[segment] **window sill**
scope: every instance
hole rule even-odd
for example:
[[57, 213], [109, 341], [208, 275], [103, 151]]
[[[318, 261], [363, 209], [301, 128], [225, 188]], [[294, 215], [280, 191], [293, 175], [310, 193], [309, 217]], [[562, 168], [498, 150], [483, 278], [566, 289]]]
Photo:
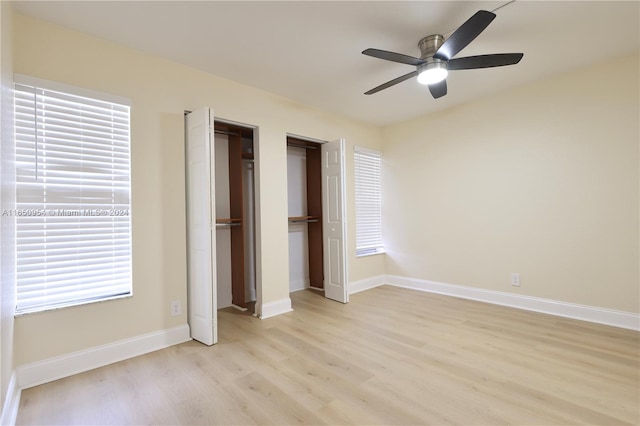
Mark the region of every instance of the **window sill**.
[[360, 254], [356, 254], [356, 258], [360, 258], [374, 256], [387, 254], [386, 253], [384, 250], [380, 250], [382, 251], [379, 251], [371, 253]]
[[41, 313], [51, 312], [74, 307], [78, 307], [116, 300], [122, 299], [129, 298], [133, 297], [132, 291], [131, 293], [121, 295], [111, 296], [93, 300], [73, 302], [67, 304], [55, 306], [46, 307], [38, 309], [25, 310], [18, 312], [14, 312], [14, 317], [18, 317]]

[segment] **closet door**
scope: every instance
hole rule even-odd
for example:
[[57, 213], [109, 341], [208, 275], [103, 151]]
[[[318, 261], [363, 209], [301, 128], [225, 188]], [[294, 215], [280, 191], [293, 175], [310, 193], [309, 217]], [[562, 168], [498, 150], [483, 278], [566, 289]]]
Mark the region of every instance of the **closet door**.
[[324, 281], [325, 297], [344, 303], [348, 303], [347, 281], [346, 240], [346, 216], [345, 189], [344, 138], [336, 141], [326, 143], [322, 145], [322, 166], [323, 220]]
[[188, 319], [191, 337], [207, 345], [211, 345], [217, 342], [217, 315], [215, 215], [212, 200], [215, 200], [213, 135], [214, 123], [213, 111], [207, 107], [189, 113], [186, 117], [186, 185], [187, 204], [188, 294]]

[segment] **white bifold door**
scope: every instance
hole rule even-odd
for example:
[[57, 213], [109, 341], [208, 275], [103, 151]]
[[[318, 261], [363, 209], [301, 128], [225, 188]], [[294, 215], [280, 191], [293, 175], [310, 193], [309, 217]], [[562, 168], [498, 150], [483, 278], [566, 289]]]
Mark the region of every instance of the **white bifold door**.
[[187, 212], [187, 241], [188, 257], [187, 261], [188, 285], [188, 321], [192, 338], [210, 346], [217, 343], [217, 306], [216, 281], [216, 245], [215, 210], [212, 202], [215, 198], [215, 162], [213, 145], [214, 125], [213, 109], [203, 108], [187, 114], [186, 119], [186, 180]]
[[348, 303], [347, 278], [346, 231], [345, 184], [345, 142], [343, 138], [335, 141], [322, 144], [322, 167], [323, 215], [323, 241], [324, 283], [325, 297], [344, 303]]

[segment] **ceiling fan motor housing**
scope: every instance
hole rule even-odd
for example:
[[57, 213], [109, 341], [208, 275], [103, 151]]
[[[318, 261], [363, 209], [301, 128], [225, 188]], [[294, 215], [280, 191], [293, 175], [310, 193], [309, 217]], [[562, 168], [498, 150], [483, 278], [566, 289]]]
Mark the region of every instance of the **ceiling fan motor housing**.
[[421, 52], [421, 59], [426, 60], [432, 58], [445, 41], [444, 36], [440, 35], [431, 35], [421, 39], [418, 44]]

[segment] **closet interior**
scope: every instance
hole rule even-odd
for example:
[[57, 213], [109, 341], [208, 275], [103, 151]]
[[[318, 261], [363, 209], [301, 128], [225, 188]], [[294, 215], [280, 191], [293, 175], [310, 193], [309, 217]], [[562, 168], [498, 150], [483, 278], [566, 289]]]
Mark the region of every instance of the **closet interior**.
[[256, 299], [255, 250], [255, 216], [254, 161], [254, 140], [253, 129], [216, 121], [214, 126], [215, 134], [214, 145], [216, 241], [216, 269], [218, 310], [230, 306], [253, 313]]
[[321, 165], [321, 144], [291, 137], [287, 137], [288, 216], [289, 228], [289, 264], [290, 292], [311, 288], [319, 290], [323, 290], [323, 244], [322, 221], [322, 188]]

